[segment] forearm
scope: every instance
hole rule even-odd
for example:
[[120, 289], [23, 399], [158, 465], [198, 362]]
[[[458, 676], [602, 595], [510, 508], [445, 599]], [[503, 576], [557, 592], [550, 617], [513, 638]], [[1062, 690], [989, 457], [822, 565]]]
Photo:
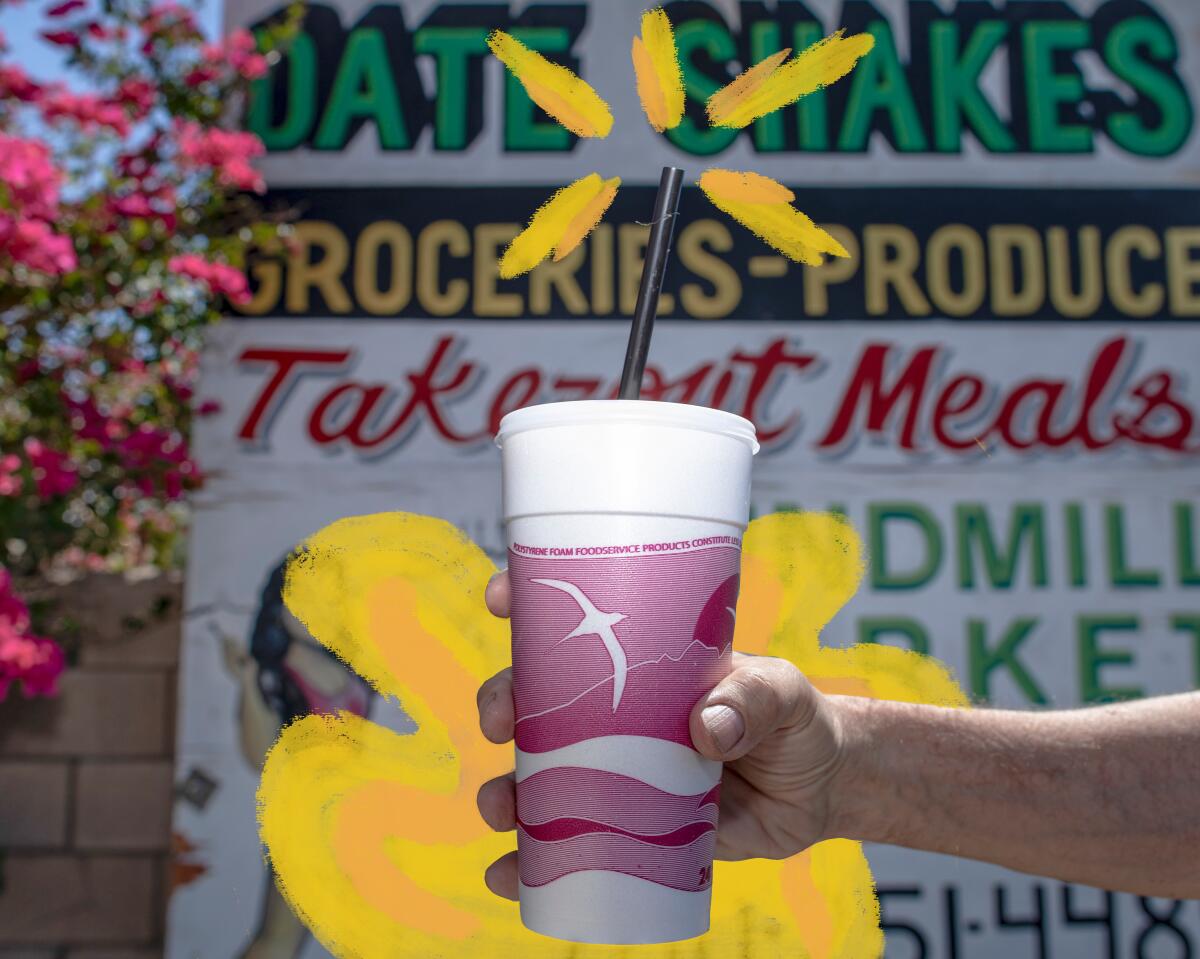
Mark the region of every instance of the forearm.
[[1124, 891], [1181, 898], [1200, 897], [1200, 697], [1200, 693], [1108, 707], [1049, 713], [949, 709], [831, 696], [844, 738], [844, 763], [835, 779], [829, 834], [979, 859], [1022, 871]]

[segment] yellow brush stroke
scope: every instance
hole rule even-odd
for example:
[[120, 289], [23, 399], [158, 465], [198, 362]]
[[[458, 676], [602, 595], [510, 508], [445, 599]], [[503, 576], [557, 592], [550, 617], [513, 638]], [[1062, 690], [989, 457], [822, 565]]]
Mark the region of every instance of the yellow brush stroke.
[[700, 184], [710, 196], [716, 195], [733, 202], [750, 203], [790, 203], [795, 200], [795, 193], [785, 186], [770, 178], [754, 172], [740, 172], [715, 168], [705, 171], [701, 178]]
[[[560, 189], [535, 212], [528, 225], [510, 244], [499, 262], [499, 273], [502, 278], [512, 278], [527, 272], [547, 257], [570, 233], [577, 232], [586, 220], [586, 214], [610, 189], [614, 197], [619, 179], [603, 181], [597, 173], [591, 173]], [[608, 204], [606, 202], [596, 218], [571, 246], [576, 245], [598, 222]], [[570, 248], [565, 248], [563, 255], [570, 252]]]
[[532, 100], [563, 126], [580, 137], [606, 137], [611, 130], [613, 117], [609, 106], [588, 83], [566, 67], [553, 63], [506, 32], [497, 29], [487, 38], [488, 46], [521, 83]]
[[754, 121], [840, 79], [853, 70], [859, 60], [874, 48], [874, 38], [869, 34], [860, 34], [847, 37], [839, 30], [805, 50], [788, 63], [782, 63], [789, 51], [780, 51], [747, 71], [710, 97], [706, 107], [709, 119], [715, 127], [742, 128]]
[[706, 111], [711, 122], [715, 123], [714, 118], [724, 117], [760, 89], [765, 82], [791, 53], [791, 48], [786, 48], [771, 55], [749, 68], [728, 84], [714, 93], [707, 102]]
[[765, 242], [793, 260], [812, 266], [821, 266], [825, 254], [848, 258], [849, 253], [836, 239], [783, 198], [795, 196], [786, 187], [758, 174], [715, 169], [704, 172], [698, 183], [712, 203], [744, 226]]
[[[635, 950], [561, 943], [529, 932], [520, 924], [516, 905], [493, 896], [482, 883], [483, 868], [515, 844], [512, 834], [493, 834], [483, 826], [473, 802], [480, 783], [512, 767], [512, 747], [487, 744], [476, 727], [476, 685], [510, 661], [508, 627], [485, 612], [481, 592], [495, 567], [469, 539], [442, 520], [404, 514], [381, 514], [338, 521], [310, 538], [289, 564], [283, 595], [288, 606], [316, 637], [386, 696], [397, 699], [419, 728], [401, 736], [351, 714], [306, 717], [286, 727], [267, 758], [258, 794], [260, 830], [283, 895], [321, 942], [337, 957], [549, 959], [610, 959]], [[881, 645], [831, 649], [820, 646], [819, 631], [855, 593], [865, 568], [861, 541], [849, 522], [834, 514], [786, 513], [756, 519], [745, 534], [735, 647], [789, 658], [826, 691], [952, 705], [965, 704], [963, 693], [940, 663], [911, 652]], [[783, 862], [751, 860], [715, 866], [711, 932], [696, 941], [635, 948], [646, 959], [698, 959], [716, 955], [801, 955], [816, 959], [879, 957], [883, 942], [873, 881], [859, 843], [834, 839]]]
[[644, 12], [641, 23], [641, 36], [634, 36], [631, 50], [639, 97], [650, 125], [659, 133], [677, 126], [683, 117], [685, 98], [682, 72], [671, 24], [665, 12], [661, 8]]
[[553, 261], [560, 261], [570, 254], [598, 224], [615, 198], [620, 184], [620, 178], [615, 177], [603, 182], [600, 192], [573, 218], [554, 247]]

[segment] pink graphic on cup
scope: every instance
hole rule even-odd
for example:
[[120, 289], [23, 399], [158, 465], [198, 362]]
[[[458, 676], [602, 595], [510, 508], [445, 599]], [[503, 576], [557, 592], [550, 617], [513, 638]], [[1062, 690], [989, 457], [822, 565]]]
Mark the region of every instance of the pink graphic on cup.
[[[542, 754], [607, 736], [637, 737], [675, 744], [682, 766], [696, 769], [688, 723], [692, 706], [729, 671], [735, 618], [740, 550], [733, 545], [661, 553], [567, 558], [510, 553], [517, 747], [525, 754]], [[541, 769], [517, 783], [519, 871], [524, 886], [542, 886], [575, 871], [596, 870], [619, 872], [687, 892], [706, 890], [711, 883], [720, 782], [686, 796], [651, 785], [626, 772], [654, 779], [654, 763], [640, 756], [635, 742], [623, 747], [624, 773], [586, 767], [576, 751], [570, 764]]]
[[541, 771], [520, 783], [518, 825], [521, 853], [519, 868], [521, 880], [526, 886], [544, 885], [570, 873], [590, 868], [621, 872], [686, 891], [698, 891], [710, 884], [720, 785], [698, 795], [679, 796], [655, 788], [631, 777], [592, 769], [560, 767]]
[[645, 735], [691, 746], [687, 717], [693, 704], [729, 671], [740, 552], [736, 547], [715, 547], [677, 553], [589, 558], [527, 557], [511, 551], [509, 569], [513, 584], [514, 693], [517, 719], [516, 745], [525, 752], [543, 752], [602, 735]]

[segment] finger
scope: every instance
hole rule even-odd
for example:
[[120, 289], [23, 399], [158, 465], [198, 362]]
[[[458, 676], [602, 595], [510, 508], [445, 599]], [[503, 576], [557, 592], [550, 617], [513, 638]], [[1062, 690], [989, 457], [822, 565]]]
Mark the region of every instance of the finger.
[[485, 603], [492, 614], [501, 618], [508, 618], [510, 614], [511, 600], [511, 593], [509, 576], [507, 570], [502, 570], [494, 575], [489, 581], [485, 589]]
[[756, 657], [737, 667], [705, 697], [696, 703], [690, 717], [690, 730], [695, 748], [708, 758], [727, 762], [745, 755], [767, 736], [781, 727], [807, 721], [815, 710], [816, 693], [796, 667], [788, 661], [772, 657]]
[[490, 865], [485, 872], [484, 879], [487, 886], [495, 895], [515, 901], [518, 899], [518, 881], [517, 854], [513, 850]]
[[477, 694], [480, 728], [487, 739], [498, 744], [508, 742], [514, 735], [515, 721], [511, 672], [511, 667], [507, 667], [486, 681], [481, 686]]
[[[714, 859], [736, 862], [754, 856], [760, 856], [769, 843], [763, 832], [762, 823], [754, 811], [759, 807], [755, 790], [731, 767], [726, 767], [723, 771]], [[748, 850], [756, 850], [753, 855]]]
[[477, 795], [477, 803], [481, 816], [490, 828], [499, 832], [510, 831], [516, 828], [516, 809], [515, 774], [512, 772], [485, 782], [480, 788]]

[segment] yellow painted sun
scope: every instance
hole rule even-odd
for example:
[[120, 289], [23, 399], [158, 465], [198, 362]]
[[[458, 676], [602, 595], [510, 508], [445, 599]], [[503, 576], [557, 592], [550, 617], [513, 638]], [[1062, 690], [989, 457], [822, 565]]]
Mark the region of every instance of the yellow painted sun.
[[[738, 129], [846, 76], [875, 45], [870, 34], [848, 36], [839, 30], [789, 60], [792, 50], [784, 49], [755, 64], [709, 98], [705, 111], [712, 126]], [[712, 203], [792, 261], [819, 266], [827, 255], [848, 257], [847, 251], [829, 234], [791, 204], [796, 195], [777, 181], [753, 172], [738, 172], [713, 168], [703, 174], [697, 183]], [[526, 228], [512, 241], [499, 262], [500, 277], [512, 278], [525, 273], [552, 254], [556, 262], [569, 254], [597, 226], [616, 196], [621, 181], [592, 172], [558, 191], [536, 211]], [[488, 37], [489, 47], [521, 83], [531, 99], [562, 126], [582, 138], [605, 138], [612, 129], [613, 112], [594, 88], [568, 68], [551, 62], [499, 29]], [[633, 38], [631, 53], [639, 97], [649, 124], [659, 134], [675, 127], [683, 119], [685, 100], [683, 78], [671, 23], [662, 8], [643, 14], [640, 35]]]

